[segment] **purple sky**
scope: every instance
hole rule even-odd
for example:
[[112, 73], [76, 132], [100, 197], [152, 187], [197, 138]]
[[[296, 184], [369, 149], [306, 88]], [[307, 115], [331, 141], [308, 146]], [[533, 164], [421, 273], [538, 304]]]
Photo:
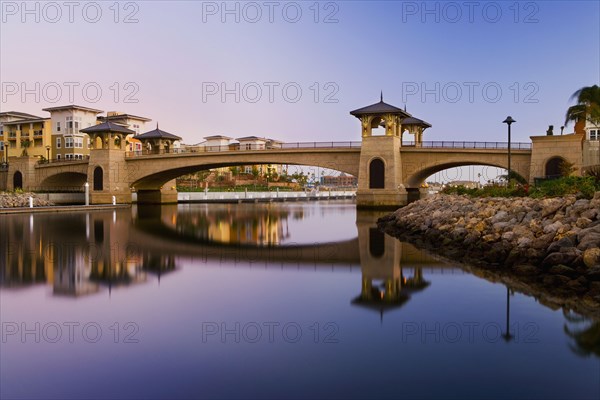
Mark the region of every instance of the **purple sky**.
[[[507, 127], [500, 122], [509, 114], [518, 121], [513, 127], [514, 140], [527, 142], [530, 135], [543, 134], [551, 123], [559, 133], [570, 96], [576, 89], [600, 82], [600, 7], [597, 1], [481, 2], [381, 2], [353, 1], [331, 2], [272, 2], [230, 2], [225, 5], [234, 12], [225, 14], [223, 2], [120, 2], [116, 8], [111, 2], [78, 2], [70, 20], [69, 9], [60, 2], [59, 9], [46, 3], [27, 2], [30, 14], [24, 12], [22, 2], [2, 2], [2, 22], [0, 30], [0, 70], [2, 85], [1, 111], [17, 110], [43, 115], [42, 108], [70, 103], [68, 82], [76, 82], [72, 102], [105, 110], [115, 110], [146, 116], [160, 122], [161, 129], [183, 136], [185, 143], [197, 143], [206, 135], [223, 134], [235, 137], [252, 135], [269, 136], [286, 141], [323, 141], [360, 140], [359, 122], [347, 112], [377, 101], [381, 89], [387, 102], [399, 106], [434, 125], [425, 134], [425, 140], [462, 140], [505, 141]], [[231, 89], [222, 102], [221, 87]], [[299, 87], [303, 94], [294, 102]], [[21, 86], [32, 90], [25, 96]]]

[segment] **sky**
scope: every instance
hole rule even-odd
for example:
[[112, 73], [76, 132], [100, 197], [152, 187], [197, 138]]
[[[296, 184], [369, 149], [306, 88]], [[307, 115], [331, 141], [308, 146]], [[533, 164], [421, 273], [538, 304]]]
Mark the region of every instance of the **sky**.
[[[47, 117], [42, 108], [74, 103], [107, 111], [119, 111], [148, 117], [165, 130], [183, 137], [186, 144], [202, 142], [204, 136], [220, 134], [236, 137], [254, 135], [271, 137], [288, 142], [307, 141], [360, 141], [360, 124], [349, 112], [378, 101], [382, 90], [385, 102], [398, 106], [434, 125], [425, 132], [424, 140], [483, 141], [506, 141], [506, 125], [501, 122], [510, 114], [517, 122], [512, 126], [513, 141], [528, 142], [531, 135], [544, 135], [550, 124], [558, 134], [572, 93], [581, 87], [600, 83], [600, 6], [598, 1], [503, 1], [489, 2], [391, 1], [205, 2], [195, 1], [69, 2], [41, 2], [1, 1], [0, 50], [1, 111], [23, 111]], [[572, 124], [564, 132], [572, 132]]]

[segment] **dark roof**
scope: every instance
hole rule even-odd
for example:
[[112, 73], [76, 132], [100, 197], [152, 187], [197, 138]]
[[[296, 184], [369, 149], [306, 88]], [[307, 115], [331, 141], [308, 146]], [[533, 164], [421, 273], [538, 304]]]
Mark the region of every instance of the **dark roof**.
[[398, 114], [402, 115], [406, 117], [410, 117], [412, 115], [399, 108], [389, 104], [383, 102], [383, 95], [381, 95], [380, 102], [361, 108], [355, 110], [350, 112], [351, 115], [358, 117], [363, 115], [374, 114]]
[[402, 125], [420, 125], [426, 128], [432, 126], [432, 125], [422, 120], [411, 116], [404, 119], [401, 122]]
[[29, 120], [36, 120], [43, 119], [45, 118], [26, 113], [14, 111], [9, 111], [7, 112], [2, 112], [1, 111], [0, 116], [6, 116], [10, 115]]
[[80, 130], [80, 132], [85, 133], [95, 133], [110, 132], [114, 132], [128, 134], [135, 134], [135, 131], [129, 129], [119, 124], [115, 123], [108, 121], [100, 124], [96, 125]]
[[47, 112], [60, 110], [77, 109], [92, 112], [96, 114], [102, 113], [104, 111], [100, 110], [82, 106], [74, 105], [67, 105], [63, 106], [60, 106], [47, 108], [41, 109], [44, 111], [49, 111]]
[[183, 140], [182, 139], [182, 138], [173, 134], [160, 130], [157, 125], [157, 129], [135, 136], [135, 138], [140, 140], [155, 139]]
[[32, 123], [48, 121], [51, 119], [49, 118], [37, 118], [33, 119], [23, 119], [12, 121], [7, 122], [3, 122], [4, 125], [15, 125], [27, 123]]
[[210, 136], [207, 136], [203, 138], [208, 140], [212, 139], [218, 139], [231, 140], [232, 138], [227, 136], [219, 135], [214, 135]]
[[122, 119], [136, 119], [141, 120], [147, 122], [151, 121], [151, 119], [145, 117], [133, 115], [131, 114], [115, 114], [117, 115], [103, 116], [98, 116], [97, 118], [101, 120]]
[[237, 138], [238, 141], [253, 140], [255, 140], [268, 141], [269, 139], [261, 137], [253, 136], [249, 136], [245, 137]]

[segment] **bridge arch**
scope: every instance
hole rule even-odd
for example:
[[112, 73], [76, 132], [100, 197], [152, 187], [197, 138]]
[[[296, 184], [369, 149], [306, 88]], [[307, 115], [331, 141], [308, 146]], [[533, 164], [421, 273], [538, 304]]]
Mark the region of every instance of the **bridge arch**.
[[[437, 173], [451, 168], [471, 166], [486, 166], [506, 169], [506, 165], [499, 163], [477, 161], [476, 159], [471, 161], [459, 161], [445, 162], [437, 164], [425, 166], [409, 175], [405, 182], [405, 186], [408, 188], [419, 188], [425, 181], [428, 177]], [[521, 167], [515, 168], [519, 165], [514, 165], [512, 172], [520, 177], [527, 182], [528, 175], [528, 171], [523, 171]]]
[[[68, 171], [66, 172], [60, 172], [51, 176], [47, 177], [40, 182], [39, 190], [63, 190], [67, 189], [71, 190], [76, 189], [83, 189], [83, 186], [87, 180], [87, 175], [83, 173], [79, 172]], [[68, 181], [68, 186], [64, 183]]]
[[297, 151], [274, 150], [251, 152], [233, 152], [225, 154], [212, 154], [200, 153], [196, 155], [192, 154], [183, 156], [169, 155], [134, 157], [127, 159], [128, 167], [130, 171], [130, 185], [137, 190], [158, 190], [169, 181], [184, 175], [210, 169], [250, 165], [265, 165], [272, 164], [296, 166], [312, 166], [344, 172], [350, 175], [357, 176], [360, 156], [360, 147], [350, 149], [327, 149], [319, 150], [309, 149]]

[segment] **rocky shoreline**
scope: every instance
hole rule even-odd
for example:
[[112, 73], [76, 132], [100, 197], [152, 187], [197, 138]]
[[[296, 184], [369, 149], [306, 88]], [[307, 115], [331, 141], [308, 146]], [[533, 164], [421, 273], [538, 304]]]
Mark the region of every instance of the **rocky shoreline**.
[[54, 205], [53, 203], [39, 198], [33, 193], [27, 193], [29, 192], [22, 193], [0, 192], [0, 208], [10, 208], [29, 207], [29, 198], [33, 196], [34, 207], [46, 206], [50, 206]]
[[400, 239], [414, 244], [444, 258], [459, 262], [472, 272], [493, 281], [499, 281], [516, 286], [518, 290], [534, 295], [550, 306], [578, 309], [600, 317], [600, 191], [591, 200], [572, 197], [539, 199], [527, 198], [474, 198], [452, 195], [438, 195], [412, 203], [380, 219], [377, 224], [381, 230]]

